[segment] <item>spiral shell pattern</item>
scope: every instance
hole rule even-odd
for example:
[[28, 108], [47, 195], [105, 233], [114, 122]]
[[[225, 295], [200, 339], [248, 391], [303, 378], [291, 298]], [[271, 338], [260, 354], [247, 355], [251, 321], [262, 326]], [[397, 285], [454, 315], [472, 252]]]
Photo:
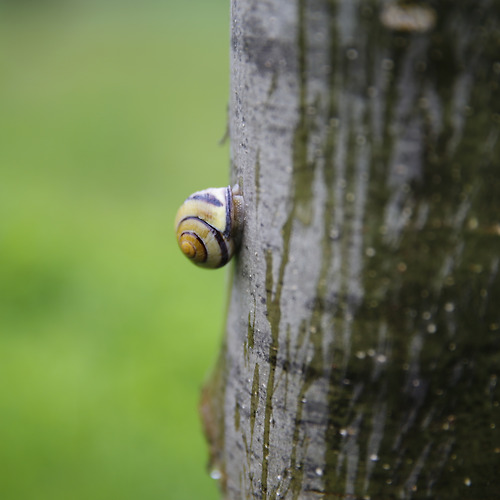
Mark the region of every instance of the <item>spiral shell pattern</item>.
[[235, 206], [232, 188], [228, 186], [223, 188], [211, 188], [197, 192], [188, 197], [178, 211], [175, 222], [176, 233], [179, 246], [181, 250], [191, 261], [199, 266], [207, 268], [217, 268], [226, 264], [233, 255], [235, 248], [235, 231], [238, 231], [238, 206], [243, 205], [239, 201]]

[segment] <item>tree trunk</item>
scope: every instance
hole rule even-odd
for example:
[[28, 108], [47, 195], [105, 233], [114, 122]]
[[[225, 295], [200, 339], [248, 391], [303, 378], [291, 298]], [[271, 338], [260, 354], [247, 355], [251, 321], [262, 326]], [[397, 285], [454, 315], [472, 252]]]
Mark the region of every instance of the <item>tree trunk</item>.
[[499, 0], [413, 2], [342, 0], [232, 0], [230, 127], [233, 181], [241, 185], [247, 211], [242, 245], [235, 268], [224, 343], [215, 372], [204, 390], [201, 407], [210, 448], [214, 477], [219, 477], [225, 498], [300, 499], [368, 498], [375, 499], [492, 499], [500, 496], [500, 275], [500, 4]]

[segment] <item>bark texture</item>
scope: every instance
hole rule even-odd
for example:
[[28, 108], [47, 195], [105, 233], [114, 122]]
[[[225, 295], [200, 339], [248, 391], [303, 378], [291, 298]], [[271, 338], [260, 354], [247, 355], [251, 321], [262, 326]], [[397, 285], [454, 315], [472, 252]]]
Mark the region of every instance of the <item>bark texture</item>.
[[373, 499], [494, 499], [500, 496], [500, 181], [500, 4], [498, 0], [413, 2], [341, 0], [232, 0], [230, 128], [233, 182], [240, 182], [246, 202], [246, 219], [242, 246], [234, 271], [225, 338], [218, 365], [203, 394], [202, 409], [214, 473], [219, 478], [225, 498], [300, 499], [368, 498]]

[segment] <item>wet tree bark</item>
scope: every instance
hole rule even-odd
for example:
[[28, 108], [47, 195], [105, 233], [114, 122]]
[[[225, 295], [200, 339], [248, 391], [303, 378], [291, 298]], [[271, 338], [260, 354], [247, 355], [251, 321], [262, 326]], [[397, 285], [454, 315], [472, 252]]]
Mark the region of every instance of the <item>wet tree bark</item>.
[[210, 446], [213, 476], [219, 478], [225, 498], [300, 499], [368, 498], [375, 499], [498, 499], [500, 488], [500, 281], [500, 2], [494, 0], [414, 2], [342, 0], [232, 0], [230, 127], [233, 181], [241, 184], [247, 208], [242, 247], [235, 268], [224, 343], [216, 370], [203, 392], [201, 409]]

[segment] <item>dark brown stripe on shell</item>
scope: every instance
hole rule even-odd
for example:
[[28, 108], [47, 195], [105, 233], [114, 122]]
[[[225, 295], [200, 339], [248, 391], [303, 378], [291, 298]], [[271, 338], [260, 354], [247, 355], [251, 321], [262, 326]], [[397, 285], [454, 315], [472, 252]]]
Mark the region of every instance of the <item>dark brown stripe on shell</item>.
[[220, 207], [223, 205], [221, 201], [216, 197], [213, 195], [209, 193], [201, 193], [199, 194], [195, 194], [189, 197], [188, 199], [195, 200], [199, 200], [215, 206]]
[[231, 216], [233, 211], [232, 200], [232, 194], [230, 186], [229, 185], [226, 189], [226, 224], [224, 234], [225, 238], [230, 238], [232, 217]]

